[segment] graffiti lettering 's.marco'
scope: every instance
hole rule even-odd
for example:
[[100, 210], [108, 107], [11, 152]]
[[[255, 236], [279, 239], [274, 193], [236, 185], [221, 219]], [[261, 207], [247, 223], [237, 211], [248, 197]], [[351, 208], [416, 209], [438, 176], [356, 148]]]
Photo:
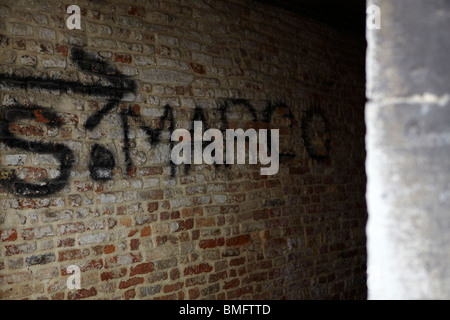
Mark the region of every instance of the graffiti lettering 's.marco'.
[[[162, 143], [161, 139], [164, 126], [173, 134], [175, 127], [175, 121], [173, 111], [169, 105], [165, 105], [163, 113], [154, 127], [147, 125], [133, 108], [129, 106], [119, 105], [126, 94], [135, 93], [137, 86], [137, 82], [122, 74], [110, 64], [95, 58], [81, 48], [74, 47], [71, 51], [71, 58], [75, 66], [85, 73], [94, 75], [103, 80], [101, 85], [86, 85], [77, 81], [54, 80], [43, 77], [23, 77], [7, 74], [0, 74], [0, 88], [20, 89], [26, 91], [30, 89], [56, 90], [62, 93], [87, 95], [106, 98], [106, 102], [100, 109], [89, 116], [83, 125], [86, 130], [93, 130], [99, 125], [105, 115], [113, 110], [117, 110], [123, 131], [122, 146], [126, 172], [132, 177], [134, 168], [130, 155], [129, 124], [129, 117], [134, 118], [140, 129], [144, 130], [151, 145]], [[63, 189], [67, 183], [75, 159], [73, 151], [66, 144], [41, 141], [30, 141], [17, 136], [11, 129], [11, 124], [22, 119], [26, 119], [44, 123], [52, 129], [63, 125], [63, 120], [54, 109], [45, 107], [13, 105], [3, 107], [0, 111], [0, 139], [8, 148], [24, 150], [33, 153], [53, 155], [59, 165], [59, 175], [53, 179], [46, 179], [36, 183], [31, 183], [21, 179], [17, 176], [14, 170], [0, 170], [0, 183], [6, 187], [8, 191], [16, 195], [31, 197], [40, 197], [55, 193]], [[262, 113], [262, 118], [258, 119], [257, 113], [247, 99], [227, 99], [218, 103], [221, 117], [222, 129], [224, 135], [228, 124], [227, 114], [230, 108], [236, 106], [249, 113], [254, 121], [261, 121], [269, 124], [277, 106], [288, 111], [282, 115], [290, 120], [290, 128], [292, 128], [295, 120], [289, 108], [283, 103], [276, 104], [268, 103]], [[113, 177], [113, 170], [116, 166], [114, 155], [106, 146], [99, 144], [93, 144], [91, 148], [88, 165], [91, 178], [98, 181], [105, 181]], [[190, 132], [194, 134], [194, 123], [200, 120], [207, 131], [208, 127], [202, 108], [196, 106]], [[280, 152], [280, 158], [295, 158], [294, 152]], [[175, 163], [171, 160], [171, 176], [175, 175]], [[267, 138], [267, 148], [271, 149], [270, 129]], [[172, 151], [174, 147], [174, 142], [171, 138], [167, 143]], [[184, 163], [184, 169], [187, 174], [190, 169], [190, 163]], [[229, 161], [223, 165], [229, 167]]]

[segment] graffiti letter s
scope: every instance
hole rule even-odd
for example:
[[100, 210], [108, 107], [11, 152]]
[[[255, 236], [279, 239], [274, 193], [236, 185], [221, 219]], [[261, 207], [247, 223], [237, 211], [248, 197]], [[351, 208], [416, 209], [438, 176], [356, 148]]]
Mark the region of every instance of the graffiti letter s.
[[41, 107], [34, 107], [15, 106], [5, 108], [0, 114], [0, 139], [10, 148], [16, 148], [40, 154], [50, 154], [57, 159], [60, 165], [60, 175], [54, 179], [47, 179], [40, 183], [29, 183], [19, 178], [13, 173], [7, 176], [7, 178], [3, 177], [0, 181], [9, 191], [17, 195], [32, 197], [38, 197], [52, 194], [63, 189], [70, 175], [70, 171], [74, 160], [74, 155], [71, 149], [64, 145], [56, 143], [25, 140], [16, 136], [10, 129], [10, 125], [15, 121], [21, 119], [30, 119], [44, 123], [51, 127], [59, 127], [61, 123], [60, 119], [54, 111], [50, 109]]

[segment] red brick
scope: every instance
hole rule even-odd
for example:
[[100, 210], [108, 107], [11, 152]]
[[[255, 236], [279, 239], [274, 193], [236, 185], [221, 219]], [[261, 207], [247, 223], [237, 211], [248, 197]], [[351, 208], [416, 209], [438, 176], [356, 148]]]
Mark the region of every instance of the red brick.
[[129, 6], [128, 14], [131, 15], [138, 15], [140, 17], [145, 17], [146, 13], [146, 9], [144, 7], [140, 7], [132, 6], [130, 8]]
[[157, 246], [158, 246], [162, 245], [166, 243], [168, 239], [167, 235], [163, 235], [165, 236], [157, 236], [156, 238], [156, 242]]
[[135, 235], [138, 231], [138, 229], [133, 229], [129, 231], [128, 236], [129, 237], [131, 237]]
[[226, 270], [224, 271], [213, 274], [212, 273], [209, 277], [209, 283], [217, 282], [217, 281], [225, 279], [228, 277], [228, 273]]
[[158, 300], [176, 300], [177, 298], [177, 294], [173, 293], [168, 295], [156, 297], [153, 299]]
[[96, 287], [93, 287], [89, 289], [82, 289], [78, 290], [75, 292], [69, 292], [68, 295], [68, 300], [77, 300], [86, 298], [94, 296], [98, 295], [97, 294], [97, 290], [94, 288]]
[[36, 243], [23, 243], [25, 244], [13, 245], [5, 245], [5, 255], [8, 256], [18, 254], [29, 253], [35, 251], [37, 247], [36, 248]]
[[22, 209], [34, 209], [45, 208], [49, 207], [50, 203], [48, 200], [48, 199], [43, 198], [41, 199], [32, 199], [26, 198], [21, 200], [20, 200], [19, 204]]
[[195, 73], [201, 74], [205, 74], [206, 72], [205, 67], [203, 65], [196, 63], [191, 62], [190, 65], [192, 69]]
[[193, 288], [188, 290], [188, 298], [191, 300], [197, 299], [200, 295], [200, 290], [197, 288]]
[[202, 214], [203, 216], [203, 208], [201, 207], [193, 207], [189, 208], [183, 208], [181, 211], [181, 215], [184, 219], [185, 218], [191, 217], [196, 215], [196, 214], [201, 216]]
[[61, 118], [60, 119], [61, 124], [76, 125], [79, 123], [79, 119], [77, 115], [70, 113], [60, 113], [57, 115]]
[[240, 257], [242, 258], [238, 258], [230, 260], [229, 264], [231, 265], [229, 266], [236, 266], [241, 265], [245, 263], [245, 259], [247, 258], [244, 257]]
[[232, 279], [234, 280], [226, 281], [224, 282], [223, 289], [227, 290], [233, 288], [234, 288], [240, 285], [240, 280], [238, 279]]
[[178, 225], [178, 228], [174, 231], [183, 231], [188, 230], [193, 228], [194, 224], [194, 219], [187, 219], [185, 220], [181, 220], [177, 221]]
[[236, 213], [236, 214], [240, 212], [240, 208], [239, 205], [223, 205], [225, 206], [220, 206], [220, 213], [223, 214], [229, 214]]
[[114, 56], [115, 62], [129, 63], [128, 64], [132, 62], [132, 58], [131, 55], [127, 54], [122, 54], [114, 53]]
[[14, 134], [19, 134], [29, 136], [43, 136], [44, 132], [42, 128], [30, 125], [24, 125], [13, 123], [12, 122], [9, 126], [9, 131]]
[[178, 269], [176, 267], [174, 270], [173, 268], [170, 272], [170, 279], [173, 280], [179, 279], [180, 275], [180, 273]]
[[130, 253], [119, 256], [114, 256], [107, 259], [106, 258], [105, 268], [110, 268], [122, 265], [129, 263], [134, 263], [141, 262], [143, 259], [141, 253], [133, 254], [134, 253]]
[[185, 87], [177, 86], [176, 85], [175, 90], [176, 95], [184, 95], [184, 88]]
[[114, 271], [103, 272], [100, 276], [102, 281], [106, 281], [108, 280], [120, 278], [126, 275], [127, 271], [127, 268], [120, 268], [122, 269], [112, 270]]
[[225, 243], [225, 242], [224, 238], [216, 238], [218, 239], [214, 239], [200, 240], [199, 245], [199, 247], [203, 249], [219, 247], [219, 246], [223, 246]]
[[57, 241], [57, 247], [73, 247], [75, 244], [75, 239], [73, 238], [69, 238], [65, 239], [61, 239]]
[[185, 268], [184, 273], [185, 276], [189, 275], [202, 273], [205, 272], [209, 272], [213, 269], [212, 266], [206, 263], [202, 263], [198, 265]]
[[91, 260], [86, 263], [81, 267], [81, 271], [96, 270], [102, 269], [103, 267], [103, 260], [101, 259], [93, 259], [95, 260]]
[[151, 235], [151, 227], [149, 226], [145, 226], [142, 230], [141, 228], [140, 235], [141, 237], [145, 237]]
[[186, 279], [185, 283], [186, 287], [189, 287], [197, 285], [201, 285], [206, 283], [206, 279], [205, 275], [200, 275], [198, 276], [197, 276]]
[[7, 230], [0, 230], [0, 239], [3, 241], [1, 242], [10, 241], [15, 241], [17, 238], [17, 231], [14, 229], [11, 229]]
[[77, 259], [81, 259], [89, 255], [89, 249], [73, 249], [69, 250], [61, 251], [59, 252], [58, 261], [63, 261]]
[[58, 52], [62, 54], [62, 56], [67, 56], [68, 54], [68, 49], [67, 45], [62, 45], [56, 44], [55, 47], [56, 52]]
[[163, 291], [165, 293], [167, 293], [179, 290], [184, 286], [183, 282], [179, 282], [174, 284], [166, 285], [164, 286]]
[[140, 244], [140, 240], [138, 239], [131, 239], [130, 242], [130, 249], [132, 250], [136, 250], [138, 249]]
[[138, 277], [134, 277], [136, 278], [132, 278], [126, 281], [121, 281], [119, 285], [119, 289], [125, 289], [130, 287], [133, 286], [144, 283], [144, 278]]
[[114, 252], [115, 252], [116, 248], [115, 245], [106, 245], [104, 248], [103, 252], [106, 254], [108, 254]]
[[130, 272], [130, 276], [133, 276], [139, 274], [144, 274], [152, 272], [155, 270], [153, 262], [149, 262], [147, 263], [143, 263], [138, 265], [134, 267], [131, 267]]
[[152, 203], [148, 203], [147, 209], [148, 207], [148, 212], [150, 212], [150, 213], [155, 211], [158, 210], [158, 202], [150, 202]]
[[133, 299], [136, 295], [136, 293], [135, 289], [131, 289], [124, 292], [124, 299], [127, 300]]
[[244, 235], [241, 235], [230, 238], [226, 240], [226, 246], [234, 246], [243, 245], [249, 242], [250, 240], [250, 235], [248, 234]]
[[261, 282], [267, 280], [267, 273], [265, 272], [261, 272], [263, 273], [256, 273], [252, 274], [242, 281], [246, 282], [244, 283]]

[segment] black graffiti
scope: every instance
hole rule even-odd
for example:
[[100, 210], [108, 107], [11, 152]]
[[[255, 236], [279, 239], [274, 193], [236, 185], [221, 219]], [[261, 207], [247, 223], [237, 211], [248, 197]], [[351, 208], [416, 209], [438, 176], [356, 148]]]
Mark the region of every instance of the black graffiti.
[[113, 170], [115, 167], [115, 162], [113, 154], [107, 148], [103, 146], [98, 144], [94, 144], [91, 149], [90, 155], [90, 159], [89, 168], [90, 174], [93, 179], [99, 181], [105, 181], [111, 179], [113, 175]]
[[309, 156], [313, 159], [320, 161], [322, 161], [329, 158], [331, 146], [331, 138], [330, 125], [323, 111], [319, 107], [315, 106], [305, 112], [302, 121], [302, 137]]
[[[283, 114], [283, 118], [284, 117], [290, 120], [289, 128], [293, 129], [295, 122], [295, 118], [290, 108], [283, 102], [274, 103], [270, 101], [266, 101], [266, 107], [262, 110], [260, 120], [256, 110], [248, 100], [244, 99], [226, 99], [221, 103], [219, 107], [221, 114], [222, 127], [224, 128], [223, 131], [229, 127], [228, 118], [226, 115], [227, 112], [231, 106], [239, 106], [247, 110], [250, 114], [253, 122], [257, 122], [258, 120], [264, 123], [269, 124], [272, 122], [272, 118], [277, 108], [287, 110], [287, 114]], [[283, 151], [280, 154], [280, 158], [295, 158], [295, 152]], [[271, 132], [269, 129], [267, 140], [268, 146], [269, 151], [271, 147]]]
[[40, 154], [52, 154], [58, 161], [60, 165], [59, 169], [60, 173], [57, 178], [50, 180], [46, 180], [41, 184], [34, 184], [25, 182], [17, 177], [14, 172], [9, 173], [8, 179], [1, 180], [11, 193], [31, 197], [44, 196], [54, 193], [63, 189], [70, 175], [70, 171], [74, 161], [74, 156], [72, 150], [66, 146], [62, 144], [47, 142], [29, 141], [16, 137], [10, 130], [10, 124], [19, 119], [38, 119], [51, 127], [59, 127], [61, 124], [60, 118], [50, 109], [33, 107], [29, 108], [22, 106], [17, 106], [4, 109], [0, 114], [0, 133], [3, 141], [8, 147], [21, 149]]
[[[168, 130], [171, 132], [174, 131], [175, 122], [174, 115], [172, 109], [169, 105], [165, 105], [163, 115], [159, 118], [158, 128], [152, 128], [146, 125], [141, 125], [141, 127], [146, 133], [149, 137], [150, 144], [157, 144], [161, 143], [161, 139], [162, 131], [167, 120], [169, 124]], [[175, 165], [171, 160], [170, 164], [171, 170], [171, 176], [175, 176]], [[169, 146], [171, 150], [173, 148], [174, 142], [169, 139]]]
[[[100, 60], [80, 48], [75, 47], [71, 51], [71, 60], [76, 67], [86, 73], [96, 75], [105, 81], [96, 83], [84, 84], [80, 81], [68, 81], [40, 76], [34, 77], [0, 74], [0, 87], [25, 90], [35, 89], [54, 90], [69, 94], [73, 93], [107, 98], [105, 104], [98, 110], [89, 116], [83, 125], [86, 130], [93, 130], [100, 124], [106, 114], [118, 109], [123, 135], [122, 141], [123, 145], [122, 149], [127, 173], [132, 177], [134, 165], [130, 155], [131, 143], [129, 136], [130, 127], [129, 118], [133, 118], [141, 129], [145, 132], [151, 145], [155, 146], [161, 143], [168, 143], [171, 151], [175, 143], [170, 139], [166, 142], [161, 141], [163, 129], [173, 132], [175, 128], [175, 122], [174, 111], [170, 105], [165, 105], [163, 113], [154, 127], [147, 124], [133, 108], [128, 105], [120, 105], [125, 95], [137, 91], [137, 82], [122, 74], [113, 66], [106, 62]], [[60, 174], [57, 178], [45, 180], [35, 184], [27, 182], [18, 178], [13, 171], [1, 177], [0, 182], [11, 192], [17, 195], [35, 197], [52, 194], [64, 188], [70, 176], [70, 172], [75, 160], [73, 151], [64, 144], [58, 143], [31, 141], [23, 139], [15, 135], [10, 129], [11, 124], [21, 119], [29, 119], [44, 123], [50, 127], [60, 127], [63, 121], [53, 109], [36, 106], [13, 106], [3, 108], [0, 114], [0, 139], [9, 147], [41, 154], [50, 154], [58, 161]], [[282, 115], [290, 120], [289, 128], [294, 128], [295, 119], [289, 107], [284, 103], [277, 103], [267, 102], [265, 108], [259, 114], [248, 99], [225, 99], [218, 102], [221, 126], [224, 133], [229, 126], [228, 113], [232, 107], [238, 107], [249, 113], [253, 122], [260, 122], [270, 125], [275, 111], [279, 108], [286, 110]], [[97, 181], [105, 181], [112, 178], [116, 163], [113, 153], [105, 146], [95, 143], [91, 148], [88, 166], [91, 178]], [[329, 153], [329, 143], [325, 143], [327, 152], [318, 152], [313, 147], [311, 130], [307, 130], [315, 119], [316, 111], [312, 111], [304, 116], [302, 124], [303, 128], [302, 135], [308, 152], [312, 158], [321, 159], [328, 157]], [[210, 127], [203, 109], [197, 106], [194, 110], [190, 131], [192, 136], [194, 121], [201, 121], [206, 131]], [[280, 158], [295, 158], [295, 152], [280, 152]], [[170, 160], [171, 176], [175, 175], [176, 165]], [[191, 166], [187, 163], [184, 167], [185, 174], [190, 171]], [[327, 133], [328, 123], [323, 116], [325, 124]], [[269, 135], [268, 144], [272, 140]], [[223, 166], [229, 167], [228, 163]]]

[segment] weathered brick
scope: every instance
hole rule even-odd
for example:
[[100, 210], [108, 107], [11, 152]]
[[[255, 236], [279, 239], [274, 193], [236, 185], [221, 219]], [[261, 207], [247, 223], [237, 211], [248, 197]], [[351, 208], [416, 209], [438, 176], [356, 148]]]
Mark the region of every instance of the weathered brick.
[[225, 245], [225, 241], [224, 238], [216, 238], [218, 239], [214, 239], [200, 240], [199, 245], [200, 248], [204, 249], [220, 247]]
[[188, 292], [188, 297], [190, 300], [194, 300], [198, 298], [200, 296], [200, 292], [199, 288], [192, 288], [194, 289], [189, 289]]
[[232, 279], [234, 280], [226, 281], [224, 282], [223, 289], [227, 290], [233, 288], [237, 287], [241, 284], [240, 283], [239, 279]]
[[1, 242], [9, 241], [13, 241], [17, 240], [17, 231], [14, 229], [10, 229], [6, 230], [0, 230], [0, 239], [3, 241]]
[[5, 155], [4, 154], [2, 163], [6, 165], [23, 165], [27, 159], [27, 155], [25, 154], [14, 154], [12, 155]]
[[68, 300], [76, 300], [83, 299], [95, 296], [97, 295], [97, 291], [94, 286], [89, 289], [80, 289], [75, 292], [68, 292]]
[[184, 269], [184, 274], [185, 276], [189, 275], [202, 273], [205, 272], [209, 272], [213, 269], [212, 266], [207, 263], [202, 263], [195, 266], [191, 266]]
[[135, 218], [135, 224], [138, 225], [148, 224], [156, 221], [157, 219], [157, 214], [147, 214], [149, 215], [137, 216]]
[[150, 262], [146, 263], [143, 263], [138, 265], [134, 267], [131, 267], [130, 272], [130, 276], [133, 276], [139, 274], [144, 274], [152, 272], [155, 270], [154, 265], [154, 263]]
[[119, 289], [125, 289], [130, 287], [133, 286], [144, 283], [144, 278], [138, 277], [134, 277], [136, 278], [132, 278], [126, 281], [121, 281], [119, 284]]
[[161, 290], [161, 285], [154, 285], [156, 286], [140, 287], [140, 297], [145, 297], [153, 295], [159, 293]]
[[81, 245], [91, 244], [102, 243], [106, 241], [108, 235], [105, 233], [99, 233], [97, 234], [91, 234], [83, 236], [80, 237], [78, 243]]
[[19, 254], [30, 253], [36, 250], [37, 246], [36, 243], [23, 243], [25, 244], [11, 245], [6, 245], [5, 248], [5, 255], [8, 256]]
[[145, 237], [151, 235], [152, 231], [151, 233], [151, 227], [149, 226], [145, 226], [145, 227], [141, 229], [140, 234], [141, 237]]
[[100, 277], [102, 281], [105, 281], [120, 278], [125, 276], [127, 272], [127, 268], [123, 267], [125, 268], [118, 269], [111, 271], [101, 273]]
[[193, 228], [194, 226], [194, 219], [187, 219], [185, 220], [180, 220], [173, 223], [173, 227], [171, 228], [172, 232], [176, 232], [188, 230]]
[[59, 251], [58, 256], [58, 261], [62, 262], [63, 261], [78, 259], [81, 259], [89, 255], [90, 252], [89, 249], [71, 249], [69, 250]]
[[136, 293], [135, 289], [131, 289], [124, 292], [124, 299], [127, 300], [133, 299], [136, 295]]
[[56, 257], [54, 253], [49, 253], [47, 254], [35, 255], [28, 257], [27, 257], [25, 261], [27, 266], [30, 266], [40, 264], [45, 264], [50, 263], [56, 261]]
[[0, 284], [12, 284], [24, 282], [29, 281], [32, 279], [32, 272], [30, 271], [25, 271], [23, 272], [16, 272], [4, 275], [0, 275]]
[[183, 282], [180, 282], [172, 284], [168, 285], [165, 285], [163, 288], [163, 292], [166, 293], [167, 293], [179, 290], [183, 288], [184, 284]]
[[43, 237], [46, 237], [53, 236], [53, 227], [51, 226], [46, 226], [42, 227], [38, 227], [25, 229], [22, 232], [22, 237], [24, 240], [39, 239]]
[[190, 84], [194, 78], [194, 76], [188, 73], [183, 72], [174, 70], [156, 69], [143, 69], [142, 76], [143, 80], [153, 83], [165, 84], [185, 86]]
[[11, 25], [11, 34], [17, 36], [33, 36], [34, 32], [34, 30], [33, 26], [23, 24], [15, 23]]
[[135, 254], [131, 253], [127, 253], [129, 254], [124, 254], [115, 256], [105, 259], [105, 268], [110, 268], [118, 266], [121, 266], [134, 263], [140, 262], [144, 259], [140, 253]]
[[57, 247], [73, 247], [75, 244], [75, 239], [73, 238], [69, 238], [65, 239], [59, 239], [57, 242]]
[[226, 239], [226, 246], [236, 246], [245, 244], [249, 242], [250, 240], [250, 235], [246, 234], [247, 235], [241, 235]]

